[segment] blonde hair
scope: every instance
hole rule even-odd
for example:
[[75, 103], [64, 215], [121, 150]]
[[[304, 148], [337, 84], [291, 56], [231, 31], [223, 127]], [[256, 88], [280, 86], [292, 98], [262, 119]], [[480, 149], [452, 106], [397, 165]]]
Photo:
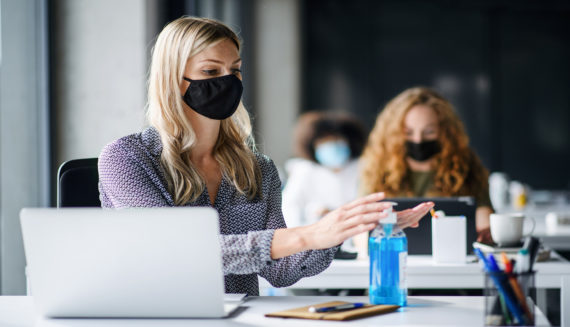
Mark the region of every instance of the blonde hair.
[[378, 116], [363, 153], [361, 182], [362, 192], [367, 193], [382, 191], [386, 192], [388, 196], [413, 196], [408, 177], [409, 168], [405, 159], [406, 155], [404, 127], [404, 122], [406, 115], [413, 106], [420, 105], [428, 106], [433, 109], [438, 118], [439, 128], [439, 135], [438, 139], [442, 149], [435, 157], [437, 167], [434, 179], [434, 185], [437, 195], [451, 196], [460, 195], [470, 195], [477, 196], [488, 187], [488, 173], [481, 163], [479, 159], [469, 146], [469, 140], [462, 123], [449, 102], [433, 90], [423, 87], [416, 87], [405, 90], [389, 102]]
[[[239, 52], [240, 48], [239, 38], [231, 29], [220, 22], [210, 19], [190, 17], [182, 17], [166, 25], [159, 35], [152, 51], [152, 58], [148, 83], [148, 105], [147, 118], [149, 122], [159, 133], [163, 146], [161, 162], [165, 170], [168, 187], [176, 205], [183, 205], [198, 198], [205, 189], [204, 179], [190, 161], [190, 153], [197, 140], [196, 135], [185, 113], [180, 87], [188, 59], [207, 48], [227, 39], [233, 41]], [[254, 153], [255, 147], [250, 119], [247, 111], [240, 101], [237, 111], [229, 118], [222, 121], [218, 138], [214, 148], [214, 157], [220, 165], [224, 177], [231, 181], [238, 191], [251, 199], [255, 198], [260, 192], [261, 173]]]

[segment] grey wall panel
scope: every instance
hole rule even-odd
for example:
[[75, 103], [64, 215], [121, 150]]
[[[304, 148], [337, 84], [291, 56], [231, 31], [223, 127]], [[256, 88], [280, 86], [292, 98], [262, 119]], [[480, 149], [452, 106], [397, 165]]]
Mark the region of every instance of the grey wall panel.
[[25, 281], [24, 270], [25, 262], [19, 220], [19, 212], [22, 207], [48, 206], [49, 192], [47, 183], [49, 162], [47, 157], [49, 141], [46, 136], [49, 123], [47, 119], [47, 75], [46, 12], [45, 1], [36, 0], [16, 1], [8, 1], [2, 0], [0, 4], [1, 17], [0, 22], [2, 53], [0, 68], [0, 202], [1, 290], [3, 295], [25, 294]]

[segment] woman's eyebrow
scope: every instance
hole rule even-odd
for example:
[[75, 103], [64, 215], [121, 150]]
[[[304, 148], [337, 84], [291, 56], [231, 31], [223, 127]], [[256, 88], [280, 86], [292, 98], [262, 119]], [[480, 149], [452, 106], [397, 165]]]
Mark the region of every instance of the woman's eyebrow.
[[[200, 61], [201, 62], [211, 62], [220, 64], [224, 64], [224, 62], [220, 60], [207, 58]], [[241, 62], [242, 60], [243, 59], [239, 58], [232, 63], [235, 64]]]
[[[422, 126], [422, 129], [427, 128], [437, 127], [439, 125], [436, 123], [431, 123], [427, 125], [426, 124], [423, 128]], [[413, 130], [414, 128], [415, 127], [411, 127], [406, 125], [405, 124], [404, 129], [409, 130]]]

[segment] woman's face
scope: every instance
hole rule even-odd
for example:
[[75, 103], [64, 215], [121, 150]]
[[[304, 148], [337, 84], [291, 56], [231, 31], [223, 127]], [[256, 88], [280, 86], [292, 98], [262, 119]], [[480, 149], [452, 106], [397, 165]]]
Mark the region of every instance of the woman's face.
[[421, 142], [437, 140], [439, 136], [439, 124], [436, 113], [432, 108], [425, 105], [416, 105], [409, 110], [404, 119], [404, 133], [407, 141], [415, 143], [421, 143]]
[[[212, 46], [209, 47], [188, 59], [185, 70], [184, 76], [190, 79], [197, 80], [207, 79], [226, 75], [235, 74], [241, 81], [241, 59], [237, 48], [233, 41], [229, 39], [225, 39]], [[189, 85], [189, 81], [183, 80], [181, 87], [181, 94], [184, 94]]]
[[349, 144], [345, 138], [337, 135], [328, 135], [330, 136], [319, 137], [314, 143], [315, 158], [319, 164], [332, 169], [339, 169], [348, 162], [351, 154]]
[[335, 135], [329, 135], [316, 139], [314, 142], [314, 147], [316, 148], [320, 145], [331, 142], [343, 142], [347, 143], [347, 142], [343, 137]]

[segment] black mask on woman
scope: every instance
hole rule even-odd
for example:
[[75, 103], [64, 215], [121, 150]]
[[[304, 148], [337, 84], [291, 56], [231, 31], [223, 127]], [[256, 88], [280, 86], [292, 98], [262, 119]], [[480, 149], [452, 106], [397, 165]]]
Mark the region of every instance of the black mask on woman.
[[241, 80], [234, 75], [226, 75], [224, 76], [200, 80], [192, 80], [186, 77], [183, 78], [191, 83], [183, 96], [183, 100], [191, 109], [204, 116], [212, 119], [221, 120], [228, 118], [236, 111], [243, 92], [243, 86]]
[[441, 151], [440, 145], [437, 139], [432, 141], [426, 141], [419, 143], [415, 143], [410, 141], [406, 141], [407, 155], [411, 158], [417, 161], [425, 161], [433, 157], [433, 156]]

